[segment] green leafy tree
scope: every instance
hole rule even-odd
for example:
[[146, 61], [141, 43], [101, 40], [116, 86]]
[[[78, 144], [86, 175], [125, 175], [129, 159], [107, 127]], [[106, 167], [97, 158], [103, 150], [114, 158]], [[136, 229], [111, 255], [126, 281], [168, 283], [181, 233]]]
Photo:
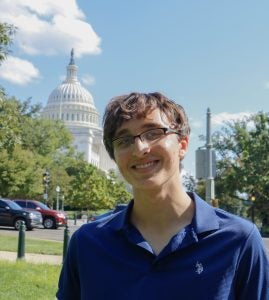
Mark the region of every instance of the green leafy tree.
[[98, 169], [96, 167], [85, 162], [79, 162], [76, 171], [73, 166], [72, 171], [73, 175], [70, 184], [68, 198], [68, 204], [73, 207], [79, 209], [85, 209], [89, 211], [94, 211], [102, 209], [110, 209], [114, 208], [117, 203], [125, 203], [129, 202], [132, 197], [130, 193], [126, 189], [125, 183], [121, 181], [117, 177], [114, 172], [110, 172], [108, 176], [105, 173]]
[[[0, 23], [0, 67], [1, 65], [3, 60], [7, 58], [6, 57], [10, 51], [10, 46], [13, 40], [13, 37], [15, 33], [16, 29], [16, 27], [12, 25], [5, 23]], [[0, 86], [0, 100], [5, 93], [3, 87]]]
[[34, 197], [38, 194], [42, 194], [42, 186], [40, 178], [35, 175], [43, 172], [39, 164], [39, 163], [34, 155], [31, 151], [22, 149], [20, 145], [16, 145], [11, 157], [7, 150], [1, 151], [0, 162], [0, 195], [5, 197], [18, 198], [30, 198]]
[[118, 176], [116, 175], [114, 171], [110, 171], [108, 177], [107, 175], [108, 189], [109, 197], [113, 199], [113, 203], [118, 204], [123, 203], [127, 203], [132, 199], [132, 195], [127, 189], [126, 183], [124, 181], [120, 180]]
[[72, 179], [70, 182], [70, 192], [68, 195], [68, 204], [73, 207], [81, 209], [86, 209], [89, 211], [94, 211], [103, 208], [112, 208], [113, 204], [110, 200], [108, 196], [107, 189], [107, 185], [105, 176], [94, 166], [89, 164], [84, 164]]
[[0, 64], [5, 59], [7, 55], [10, 51], [9, 48], [12, 42], [16, 29], [16, 27], [10, 24], [4, 23], [0, 23]]
[[193, 176], [189, 174], [184, 174], [182, 177], [184, 188], [185, 186], [186, 191], [190, 192], [194, 192], [196, 188], [196, 186], [197, 184], [195, 179], [194, 176]]
[[[31, 105], [29, 98], [27, 101], [21, 102], [14, 98], [8, 98], [3, 95], [0, 105], [0, 195], [12, 197], [34, 197], [42, 199], [44, 190], [42, 183], [42, 175], [45, 169], [49, 167], [54, 171], [50, 187], [52, 188], [57, 185], [60, 178], [62, 187], [68, 186], [69, 177], [65, 169], [72, 160], [74, 156], [74, 149], [71, 145], [72, 141], [72, 137], [70, 133], [61, 122], [45, 120], [40, 117], [40, 105]], [[51, 189], [50, 193], [52, 202], [55, 194]], [[58, 175], [61, 171], [61, 176]]]
[[41, 119], [25, 118], [23, 121], [24, 124], [21, 135], [21, 139], [22, 147], [26, 148], [43, 156], [59, 154], [58, 150], [63, 152], [62, 153], [69, 150], [71, 148], [72, 138], [71, 133], [67, 130], [62, 122], [49, 120], [45, 119]]
[[214, 146], [217, 151], [218, 157], [218, 172], [216, 180], [216, 194], [220, 201], [224, 205], [231, 205], [240, 206], [242, 203], [241, 194], [248, 195], [248, 199], [253, 193], [255, 196], [255, 204], [256, 216], [262, 219], [268, 217], [269, 213], [269, 122], [269, 113], [260, 112], [241, 121], [234, 121], [227, 123], [225, 127], [219, 132], [214, 135]]
[[13, 151], [15, 145], [21, 143], [21, 133], [22, 127], [19, 125], [23, 123], [22, 120], [23, 117], [20, 110], [19, 103], [16, 99], [8, 99], [3, 95], [0, 99], [0, 153], [4, 148], [9, 152]]

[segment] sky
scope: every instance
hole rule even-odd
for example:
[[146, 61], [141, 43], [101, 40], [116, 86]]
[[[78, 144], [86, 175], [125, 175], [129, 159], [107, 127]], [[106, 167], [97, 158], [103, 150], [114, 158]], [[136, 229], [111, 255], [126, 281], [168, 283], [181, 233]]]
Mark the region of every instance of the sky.
[[75, 62], [78, 67], [78, 77], [82, 84], [92, 95], [97, 109], [102, 117], [106, 104], [114, 96], [135, 91], [142, 92], [160, 91], [184, 107], [190, 120], [191, 131], [189, 151], [183, 163], [186, 171], [195, 175], [195, 150], [206, 143], [198, 138], [206, 133], [206, 112], [209, 107], [212, 115], [212, 132], [219, 129], [224, 121], [237, 119], [260, 111], [269, 112], [269, 20], [268, 16], [269, 1], [235, 0], [220, 1], [208, 0], [145, 0], [128, 1], [124, 0], [56, 0], [0, 0], [0, 20], [17, 26], [10, 54], [0, 67], [0, 85], [4, 87], [7, 94], [23, 101], [31, 97], [31, 104], [41, 103], [44, 107], [50, 94], [64, 79], [72, 47], [75, 52]]

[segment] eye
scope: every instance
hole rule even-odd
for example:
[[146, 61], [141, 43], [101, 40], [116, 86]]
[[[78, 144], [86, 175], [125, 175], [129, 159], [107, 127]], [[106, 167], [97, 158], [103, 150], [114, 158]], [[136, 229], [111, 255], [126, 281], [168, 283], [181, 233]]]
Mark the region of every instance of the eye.
[[127, 137], [122, 137], [117, 139], [117, 140], [114, 141], [114, 147], [122, 148], [127, 147], [132, 143], [132, 139], [134, 139], [130, 136], [125, 136]]
[[144, 138], [147, 140], [152, 140], [152, 141], [161, 137], [162, 135], [163, 137], [164, 131], [161, 129], [152, 129], [154, 130], [150, 130], [144, 133]]

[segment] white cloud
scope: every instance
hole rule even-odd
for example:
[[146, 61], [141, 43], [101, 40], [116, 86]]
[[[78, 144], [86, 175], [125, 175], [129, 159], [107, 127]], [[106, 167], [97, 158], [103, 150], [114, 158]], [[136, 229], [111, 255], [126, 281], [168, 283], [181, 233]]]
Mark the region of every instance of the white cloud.
[[18, 29], [14, 41], [17, 46], [24, 52], [30, 55], [46, 55], [65, 54], [69, 52], [71, 48], [75, 48], [75, 53], [77, 57], [90, 54], [99, 54], [101, 51], [100, 46], [101, 40], [95, 32], [90, 24], [86, 22], [83, 12], [79, 9], [75, 0], [21, 0], [1, 0], [0, 5], [0, 16], [1, 22], [6, 22], [15, 25]]
[[88, 74], [84, 74], [81, 79], [82, 82], [86, 85], [93, 85], [95, 82], [95, 78], [92, 76]]
[[212, 119], [211, 120], [213, 125], [224, 125], [223, 123], [227, 121], [237, 120], [241, 120], [251, 115], [252, 114], [248, 112], [232, 113], [223, 112], [215, 115], [212, 115]]
[[0, 77], [6, 80], [19, 85], [26, 85], [35, 79], [37, 79], [40, 77], [39, 70], [30, 62], [16, 57], [10, 56], [8, 56], [6, 60], [2, 63], [0, 70]]
[[191, 124], [190, 123], [191, 128], [201, 128], [203, 125], [204, 124], [200, 121], [192, 121], [190, 122]]

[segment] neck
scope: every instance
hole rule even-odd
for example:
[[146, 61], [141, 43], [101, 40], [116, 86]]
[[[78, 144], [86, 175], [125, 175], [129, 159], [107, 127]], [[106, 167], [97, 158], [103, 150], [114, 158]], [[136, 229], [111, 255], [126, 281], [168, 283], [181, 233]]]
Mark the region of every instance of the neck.
[[183, 224], [190, 223], [192, 219], [194, 212], [194, 205], [192, 200], [179, 184], [166, 189], [154, 190], [151, 191], [149, 190], [138, 191], [134, 190], [134, 205], [131, 217], [132, 222], [137, 226], [143, 226], [155, 228], [157, 230], [165, 230], [171, 224]]
[[194, 215], [195, 207], [192, 200], [184, 190], [180, 190], [175, 193], [171, 189], [168, 194], [163, 192], [158, 193], [138, 193], [134, 193], [134, 204], [131, 216], [131, 221], [135, 227], [136, 227], [151, 246], [157, 256], [169, 242], [171, 238], [183, 228], [190, 224]]

